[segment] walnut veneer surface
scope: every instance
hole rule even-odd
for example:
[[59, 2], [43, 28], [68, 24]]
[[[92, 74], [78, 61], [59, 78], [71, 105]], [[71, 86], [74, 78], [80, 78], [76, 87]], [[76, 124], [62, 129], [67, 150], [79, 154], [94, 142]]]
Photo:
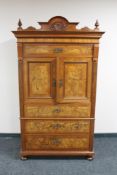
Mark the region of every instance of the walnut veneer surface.
[[68, 22], [68, 20], [60, 16], [52, 17], [48, 22], [40, 22], [41, 29], [37, 29], [31, 26], [23, 30], [21, 21], [19, 20], [17, 31], [13, 31], [17, 39], [19, 70], [19, 79], [20, 101], [21, 141], [21, 156], [22, 158], [33, 155], [79, 155], [88, 156], [90, 159], [94, 155], [93, 146], [94, 122], [95, 114], [96, 81], [97, 73], [98, 51], [99, 47], [99, 40], [104, 32], [100, 32], [98, 27], [99, 25], [97, 21], [96, 21], [94, 30], [87, 27], [80, 29], [76, 29], [77, 22]]

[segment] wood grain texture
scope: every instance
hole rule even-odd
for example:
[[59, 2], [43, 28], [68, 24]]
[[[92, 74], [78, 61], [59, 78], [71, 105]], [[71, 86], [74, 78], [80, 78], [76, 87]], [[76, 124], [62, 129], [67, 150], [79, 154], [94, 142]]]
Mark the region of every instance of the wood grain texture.
[[[18, 42], [21, 43], [19, 42], [26, 44], [24, 43], [30, 44], [28, 43], [33, 44], [37, 43], [40, 44], [38, 43], [43, 44], [43, 43], [50, 44], [62, 44], [60, 43], [67, 44], [97, 44], [99, 43], [99, 39], [102, 36], [98, 36], [100, 37], [96, 39], [95, 40], [95, 36], [96, 35], [92, 36], [89, 37], [88, 33], [85, 37], [86, 32], [81, 36], [82, 35], [78, 33], [77, 35], [66, 35], [66, 33], [65, 33], [62, 35], [59, 34], [58, 36], [56, 35], [57, 38], [53, 38], [56, 36], [54, 35], [49, 35], [48, 33], [47, 37], [45, 33], [44, 36], [43, 33], [41, 31], [41, 34], [37, 33], [38, 34], [34, 34], [34, 38], [33, 35], [30, 39], [30, 34], [26, 35], [26, 33], [22, 35], [22, 36], [21, 38], [21, 34], [16, 35]], [[43, 38], [42, 39], [42, 34], [43, 36], [44, 37], [46, 38]], [[62, 38], [62, 43], [61, 41]], [[24, 37], [26, 36], [26, 37], [27, 38]]]
[[32, 119], [31, 120], [27, 119], [24, 122], [23, 120], [24, 124], [24, 132], [28, 134], [39, 133], [44, 133], [48, 134], [48, 132], [51, 133], [80, 133], [84, 132], [89, 133], [90, 131], [90, 122], [92, 121], [88, 120], [83, 120], [79, 119], [81, 120], [75, 119], [77, 120], [71, 119], [72, 120], [57, 119], [59, 120], [52, 119], [48, 120], [50, 119], [41, 120], [43, 119], [36, 120]]
[[24, 60], [23, 68], [24, 74], [24, 88], [25, 92], [24, 96], [26, 100], [30, 100], [38, 101], [42, 102], [42, 99], [45, 103], [45, 101], [49, 101], [51, 102], [54, 100], [55, 96], [55, 86], [53, 86], [54, 80], [55, 80], [56, 66], [55, 62], [56, 62], [55, 58], [54, 57], [50, 57], [50, 58], [46, 56], [47, 57], [32, 58]]
[[89, 104], [90, 102], [91, 94], [91, 90], [92, 72], [92, 60], [90, 56], [89, 58], [83, 57], [84, 58], [78, 57], [61, 57], [59, 63], [60, 61], [61, 68], [58, 74], [58, 79], [62, 81], [63, 81], [63, 85], [60, 87], [59, 85], [59, 89], [58, 91], [59, 97], [58, 101], [62, 103], [67, 102], [79, 102], [84, 101], [84, 104], [87, 100]]
[[40, 26], [41, 26], [40, 30], [43, 31], [74, 31], [78, 30], [76, 28], [76, 24], [77, 26], [78, 22], [71, 22], [73, 23], [69, 22], [68, 21], [66, 18], [59, 16], [57, 16], [52, 18], [47, 22], [39, 22]]
[[44, 105], [35, 106], [35, 105], [30, 106], [26, 105], [24, 105], [24, 116], [27, 117], [35, 117], [33, 118], [40, 117], [38, 118], [43, 117], [53, 117], [51, 116], [60, 117], [73, 117], [71, 116], [76, 117], [90, 117], [90, 106], [79, 106], [76, 104], [63, 104], [59, 105], [61, 104], [55, 105], [48, 105], [44, 104]]
[[68, 55], [72, 54], [72, 56], [76, 56], [76, 54], [81, 57], [85, 56], [90, 57], [92, 56], [92, 45], [68, 45], [67, 47], [64, 45], [60, 44], [56, 45], [48, 44], [47, 45], [41, 44], [24, 44], [24, 57], [37, 57], [41, 54], [44, 54], [49, 56], [50, 55], [54, 54], [56, 56], [70, 56]]
[[94, 123], [95, 119], [96, 84], [99, 43], [99, 40], [104, 32], [99, 31], [99, 22], [95, 23], [94, 29], [90, 29], [89, 27], [84, 27], [80, 29], [76, 29], [77, 22], [69, 22], [65, 17], [57, 16], [52, 18], [47, 22], [39, 22], [42, 28], [38, 29], [32, 26], [23, 29], [21, 19], [18, 23], [18, 30], [13, 32], [17, 38], [17, 42], [19, 65], [19, 79], [20, 101], [20, 112], [21, 134], [21, 150], [20, 152], [21, 156], [37, 155], [58, 155], [87, 156], [91, 158], [94, 154], [93, 147]]
[[29, 63], [28, 67], [29, 66], [28, 70], [29, 72], [29, 82], [30, 96], [50, 96], [50, 85], [51, 87], [50, 82], [51, 84], [50, 77], [50, 73], [51, 69], [50, 71], [51, 67], [50, 69], [50, 63]]
[[86, 150], [89, 148], [89, 136], [87, 135], [82, 136], [82, 138], [77, 136], [71, 135], [50, 135], [52, 136], [48, 135], [27, 135], [26, 138], [25, 146], [26, 150], [52, 150], [69, 149]]
[[85, 64], [75, 64], [73, 63], [69, 64], [69, 63], [67, 64], [66, 62], [65, 67], [65, 87], [66, 85], [65, 93], [65, 97], [85, 97], [86, 95], [86, 88], [87, 74], [86, 76], [87, 70], [87, 65]]

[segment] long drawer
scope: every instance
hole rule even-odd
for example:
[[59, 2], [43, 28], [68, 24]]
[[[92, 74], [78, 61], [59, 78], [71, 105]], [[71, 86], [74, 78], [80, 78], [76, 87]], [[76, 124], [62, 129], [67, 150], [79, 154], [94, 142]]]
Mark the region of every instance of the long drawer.
[[24, 144], [24, 149], [29, 150], [60, 150], [68, 150], [72, 149], [77, 150], [88, 150], [89, 148], [89, 135], [87, 134], [79, 136], [75, 135], [36, 135], [32, 134], [34, 135], [25, 135]]
[[37, 57], [41, 55], [42, 54], [51, 55], [55, 54], [53, 55], [58, 55], [60, 53], [62, 57], [62, 55], [66, 56], [70, 55], [75, 56], [88, 56], [86, 57], [90, 56], [91, 58], [92, 54], [92, 46], [90, 45], [58, 45], [60, 44], [56, 45], [51, 45], [49, 44], [47, 45], [42, 44], [44, 45], [38, 44], [39, 45], [35, 44], [25, 44], [24, 47], [24, 57]]
[[40, 134], [38, 133], [89, 133], [90, 131], [91, 124], [91, 120], [78, 120], [68, 119], [70, 120], [62, 119], [57, 120], [53, 119], [48, 119], [44, 120], [46, 119], [41, 120], [43, 119], [35, 120], [30, 119], [27, 119], [23, 120], [24, 133], [29, 134], [36, 133]]
[[76, 117], [90, 117], [90, 105], [86, 106], [78, 106], [77, 104], [71, 105], [73, 104], [68, 104], [52, 105], [48, 105], [44, 104], [44, 105], [37, 106], [31, 105], [25, 105], [24, 108], [24, 117], [53, 117], [51, 116], [60, 117], [73, 117], [71, 116]]

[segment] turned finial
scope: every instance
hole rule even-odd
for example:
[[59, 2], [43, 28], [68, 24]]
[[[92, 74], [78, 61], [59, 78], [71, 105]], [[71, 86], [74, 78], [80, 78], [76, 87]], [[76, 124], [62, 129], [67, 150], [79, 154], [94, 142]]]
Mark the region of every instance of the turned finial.
[[22, 23], [20, 19], [19, 18], [18, 24], [18, 28], [16, 29], [21, 30], [22, 30], [22, 26], [21, 28], [22, 24]]
[[96, 20], [95, 25], [95, 30], [99, 30], [99, 24], [98, 20]]

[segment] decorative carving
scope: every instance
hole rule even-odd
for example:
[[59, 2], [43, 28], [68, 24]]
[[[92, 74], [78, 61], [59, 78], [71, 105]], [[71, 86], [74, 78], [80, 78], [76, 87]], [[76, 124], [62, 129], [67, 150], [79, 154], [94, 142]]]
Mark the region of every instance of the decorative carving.
[[77, 136], [71, 136], [73, 135], [69, 136], [43, 136], [39, 135], [41, 136], [36, 135], [28, 136], [27, 134], [26, 141], [26, 149], [29, 150], [37, 150], [54, 149], [52, 150], [57, 149], [79, 149], [77, 150], [84, 149], [88, 149], [89, 145], [89, 137], [88, 135], [83, 137], [84, 138], [80, 138]]
[[98, 20], [96, 20], [95, 27], [94, 31], [95, 30], [99, 30], [99, 24]]
[[61, 30], [65, 30], [66, 29], [66, 25], [64, 23], [60, 22], [56, 22], [54, 23], [50, 26], [50, 30], [61, 31]]
[[77, 31], [76, 26], [78, 23], [79, 22], [74, 22], [70, 23], [66, 18], [60, 16], [56, 16], [52, 18], [47, 22], [39, 22], [40, 26], [41, 24], [41, 29], [40, 30], [46, 31], [44, 30], [55, 31], [67, 31], [65, 30], [69, 31], [74, 30], [75, 31], [76, 29]]
[[93, 56], [93, 62], [97, 62], [98, 60], [97, 56], [95, 59]]
[[19, 19], [18, 23], [18, 27], [17, 30], [23, 30], [21, 26], [22, 26], [22, 23], [20, 19]]
[[[76, 26], [80, 23], [78, 22], [70, 22], [65, 18], [61, 16], [56, 16], [52, 18], [47, 22], [37, 22], [39, 23], [41, 27], [40, 29], [36, 29], [35, 27], [30, 26], [25, 29], [22, 29], [22, 23], [20, 19], [19, 18], [18, 26], [19, 26], [17, 30], [32, 31], [70, 31], [74, 32], [72, 31], [88, 32], [94, 32], [99, 31], [99, 24], [98, 20], [96, 20], [95, 27], [94, 29], [91, 29], [88, 27], [87, 26], [80, 29], [77, 29]], [[102, 31], [101, 33], [103, 33]]]
[[24, 30], [29, 31], [33, 31], [37, 30], [35, 27], [31, 26], [28, 27]]
[[81, 64], [75, 63], [65, 63], [65, 86], [66, 84], [65, 93], [65, 97], [86, 97], [87, 87], [87, 63], [79, 63]]
[[79, 31], [88, 32], [92, 31], [93, 30], [88, 27], [84, 27], [80, 29], [79, 30]]
[[78, 121], [68, 120], [69, 121], [61, 120], [37, 120], [39, 121], [33, 120], [28, 120], [27, 122], [26, 120], [25, 127], [25, 132], [28, 133], [37, 133], [41, 132], [43, 133], [54, 132], [52, 133], [57, 132], [62, 133], [73, 132], [71, 133], [76, 132], [89, 132], [90, 126], [90, 121], [88, 120], [82, 120]]
[[[60, 117], [58, 116], [69, 117], [73, 116], [76, 117], [86, 117], [90, 116], [90, 107], [88, 106], [83, 106], [81, 107], [77, 105], [67, 104], [63, 104], [61, 105], [48, 105], [32, 106], [25, 106], [25, 116], [32, 117], [49, 117], [53, 116]], [[60, 110], [59, 114], [56, 110], [55, 110], [56, 108]]]

